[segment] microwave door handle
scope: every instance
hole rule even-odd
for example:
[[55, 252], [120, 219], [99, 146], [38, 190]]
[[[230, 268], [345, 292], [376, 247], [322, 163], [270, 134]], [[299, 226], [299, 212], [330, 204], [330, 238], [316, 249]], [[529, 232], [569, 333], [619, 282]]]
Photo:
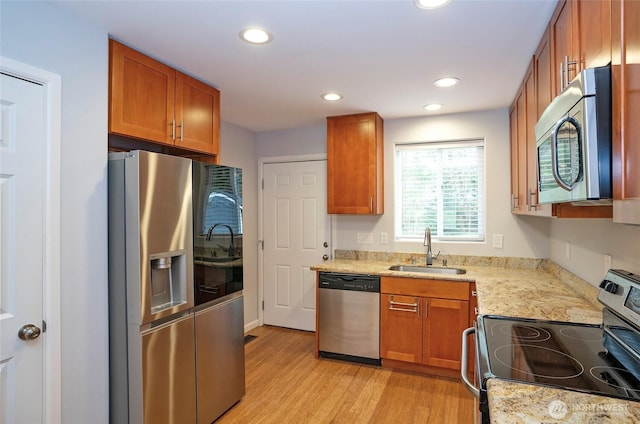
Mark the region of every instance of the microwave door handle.
[[551, 149], [552, 172], [554, 179], [558, 185], [562, 188], [567, 191], [571, 191], [572, 187], [563, 181], [559, 174], [558, 162], [557, 157], [557, 153], [558, 133], [563, 124], [571, 119], [568, 115], [558, 121], [552, 132]]

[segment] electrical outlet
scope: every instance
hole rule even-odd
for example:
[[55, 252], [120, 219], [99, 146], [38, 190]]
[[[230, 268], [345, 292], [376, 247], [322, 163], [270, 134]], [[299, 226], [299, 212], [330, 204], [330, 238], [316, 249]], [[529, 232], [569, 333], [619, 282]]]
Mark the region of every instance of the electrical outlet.
[[498, 234], [494, 234], [493, 237], [493, 247], [495, 248], [502, 249], [503, 247], [503, 243], [504, 239], [503, 235]]
[[360, 244], [373, 244], [373, 233], [357, 233], [357, 243]]
[[569, 241], [567, 241], [565, 245], [565, 255], [567, 259], [570, 259], [571, 257], [571, 242]]
[[605, 254], [604, 257], [604, 269], [605, 273], [609, 271], [612, 267], [612, 256], [609, 254]]
[[380, 243], [383, 244], [387, 244], [388, 242], [388, 233], [385, 232], [381, 232], [380, 235]]

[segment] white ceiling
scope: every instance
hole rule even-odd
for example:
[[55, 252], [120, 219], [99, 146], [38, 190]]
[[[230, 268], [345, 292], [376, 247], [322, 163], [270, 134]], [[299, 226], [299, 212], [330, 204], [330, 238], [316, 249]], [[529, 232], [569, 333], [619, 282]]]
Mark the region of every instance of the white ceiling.
[[[385, 119], [441, 114], [507, 107], [514, 96], [557, 0], [455, 0], [448, 6], [434, 11], [416, 8], [412, 0], [346, 1], [302, 0], [224, 1], [180, 1], [55, 1], [58, 5], [92, 22], [120, 41], [221, 89], [221, 116], [223, 120], [257, 132], [322, 124], [327, 116], [376, 111]], [[238, 35], [243, 28], [256, 25], [266, 29], [274, 36], [270, 44], [261, 46], [244, 43]], [[455, 76], [462, 80], [458, 86], [447, 89], [433, 87], [433, 80], [445, 76]], [[342, 93], [345, 99], [331, 103], [322, 100], [319, 95], [332, 89]], [[421, 106], [435, 102], [445, 105], [439, 112], [426, 112]]]

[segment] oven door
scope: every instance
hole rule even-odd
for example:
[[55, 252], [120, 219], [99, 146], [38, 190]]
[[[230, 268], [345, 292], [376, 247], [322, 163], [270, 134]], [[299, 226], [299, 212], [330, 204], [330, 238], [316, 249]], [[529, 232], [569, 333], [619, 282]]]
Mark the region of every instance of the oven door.
[[583, 151], [585, 134], [583, 126], [583, 109], [586, 99], [582, 99], [568, 114], [561, 117], [537, 142], [538, 184], [540, 203], [551, 203], [582, 200], [586, 200], [585, 167], [585, 152]]
[[[470, 327], [463, 331], [462, 336], [461, 374], [462, 381], [465, 386], [474, 396], [474, 422], [477, 424], [490, 424], [489, 411], [486, 387], [482, 387], [482, 381], [479, 351], [480, 341], [476, 334], [476, 327]], [[473, 336], [475, 340], [475, 371], [473, 375], [473, 383], [469, 378], [469, 369], [468, 371], [470, 346], [469, 341], [469, 336]]]

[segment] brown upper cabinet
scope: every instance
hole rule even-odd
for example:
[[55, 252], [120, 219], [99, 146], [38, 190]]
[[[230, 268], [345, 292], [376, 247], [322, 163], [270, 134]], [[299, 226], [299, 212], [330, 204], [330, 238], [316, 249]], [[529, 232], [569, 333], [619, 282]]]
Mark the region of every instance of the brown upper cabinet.
[[578, 14], [579, 36], [580, 68], [583, 69], [608, 65], [611, 61], [612, 57], [611, 53], [612, 45], [611, 20], [612, 0], [580, 0], [578, 3]]
[[209, 155], [219, 155], [220, 120], [220, 93], [217, 89], [201, 82], [114, 40], [110, 40], [109, 84], [109, 133], [115, 134]]
[[546, 107], [550, 104], [553, 97], [553, 93], [552, 86], [554, 78], [551, 63], [551, 51], [550, 32], [548, 28], [544, 33], [536, 51], [534, 57], [534, 66], [536, 93], [536, 106], [537, 114], [536, 119], [540, 118]]
[[612, 111], [613, 117], [613, 200], [614, 222], [633, 224], [640, 224], [640, 126], [637, 121], [640, 114], [640, 61], [637, 56], [640, 49], [640, 28], [637, 23], [640, 15], [640, 1], [614, 1], [612, 12], [612, 81], [613, 103]]
[[384, 193], [383, 180], [384, 176], [383, 157], [383, 120], [376, 112], [359, 114], [327, 117], [327, 211], [331, 214], [384, 214]]
[[537, 121], [555, 96], [584, 68], [607, 65], [611, 59], [611, 0], [560, 0], [546, 30], [541, 39], [522, 83], [510, 108], [511, 146], [512, 213], [545, 216], [554, 216], [560, 218], [610, 218], [613, 214], [611, 206], [574, 206], [570, 204], [538, 205], [537, 174], [537, 157], [535, 127]]
[[577, 2], [574, 0], [560, 0], [552, 17], [549, 28], [551, 36], [551, 50], [553, 81], [553, 95], [557, 96], [579, 72], [578, 34], [577, 15]]
[[535, 132], [535, 127], [538, 117], [538, 113], [536, 77], [536, 66], [538, 62], [534, 57], [528, 69], [523, 82], [510, 109], [511, 145], [511, 181], [512, 191], [511, 208], [513, 213], [519, 214], [551, 216], [552, 211], [550, 205], [541, 205], [537, 203], [538, 194], [537, 185], [537, 156]]

